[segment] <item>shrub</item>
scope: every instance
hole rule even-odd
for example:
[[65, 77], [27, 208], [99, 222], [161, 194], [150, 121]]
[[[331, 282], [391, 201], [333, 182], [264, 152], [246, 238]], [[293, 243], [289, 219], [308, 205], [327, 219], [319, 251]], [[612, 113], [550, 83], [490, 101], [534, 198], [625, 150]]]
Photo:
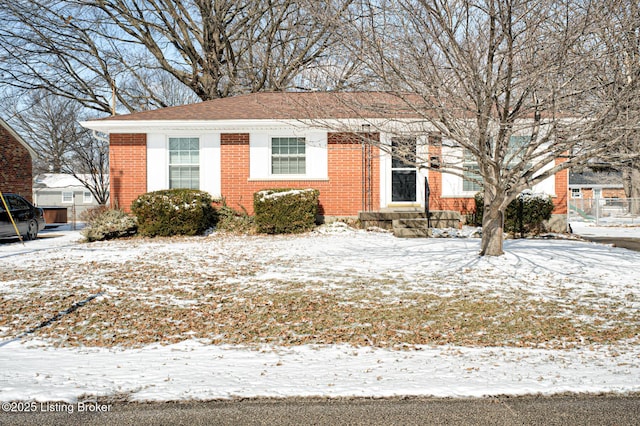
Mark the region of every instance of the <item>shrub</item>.
[[529, 191], [523, 191], [508, 207], [505, 222], [505, 226], [509, 232], [520, 232], [521, 236], [528, 234], [538, 235], [544, 231], [543, 223], [551, 218], [554, 207], [552, 199], [549, 195], [543, 194], [536, 194]]
[[313, 228], [315, 224], [318, 206], [319, 191], [314, 189], [274, 189], [260, 191], [254, 194], [254, 204], [255, 220], [258, 232], [273, 234], [305, 232]]
[[213, 198], [207, 193], [199, 190], [183, 189], [171, 189], [151, 192], [142, 195], [132, 202], [131, 210], [136, 215], [138, 222], [138, 232], [144, 236], [199, 235], [216, 223], [216, 209], [212, 206]]
[[468, 224], [471, 226], [482, 226], [483, 213], [484, 205], [483, 192], [475, 193], [474, 199], [475, 205], [475, 211], [467, 215], [466, 222]]
[[79, 217], [81, 221], [87, 223], [87, 224], [92, 222], [102, 214], [111, 209], [105, 205], [98, 205], [98, 206], [85, 210], [81, 213], [80, 213]]
[[137, 227], [136, 219], [130, 216], [121, 210], [107, 209], [91, 218], [87, 225], [81, 232], [88, 242], [99, 241], [123, 237], [132, 235], [136, 233]]
[[253, 217], [249, 216], [247, 212], [243, 208], [243, 212], [239, 212], [226, 205], [223, 200], [222, 205], [218, 210], [218, 215], [217, 230], [222, 231], [243, 234], [250, 234], [255, 232], [255, 223]]
[[[536, 194], [527, 190], [518, 195], [508, 206], [505, 213], [504, 228], [505, 232], [514, 233], [520, 233], [522, 237], [527, 234], [532, 234], [537, 235], [544, 231], [543, 222], [550, 219], [554, 207], [552, 199], [549, 195], [543, 194]], [[476, 211], [472, 218], [477, 226], [482, 225], [483, 207], [483, 194], [480, 193], [475, 196]]]

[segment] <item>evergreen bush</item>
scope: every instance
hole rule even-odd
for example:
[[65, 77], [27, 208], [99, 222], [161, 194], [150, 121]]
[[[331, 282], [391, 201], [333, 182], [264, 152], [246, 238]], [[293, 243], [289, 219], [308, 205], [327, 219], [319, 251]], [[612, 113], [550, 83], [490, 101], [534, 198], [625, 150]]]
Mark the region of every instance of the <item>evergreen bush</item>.
[[107, 209], [98, 214], [93, 215], [81, 232], [88, 242], [99, 241], [123, 237], [136, 234], [137, 226], [136, 219], [120, 210], [112, 209]]
[[138, 221], [138, 231], [140, 235], [153, 237], [158, 236], [189, 235], [199, 235], [216, 223], [217, 217], [216, 210], [212, 205], [213, 199], [209, 194], [203, 191], [188, 189], [172, 189], [151, 192], [139, 196], [130, 206]]
[[314, 189], [271, 189], [259, 191], [254, 194], [254, 204], [255, 220], [258, 232], [271, 234], [294, 233], [299, 233], [314, 229], [318, 207], [319, 191]]
[[[529, 234], [539, 235], [544, 229], [543, 223], [551, 218], [554, 207], [552, 199], [548, 194], [537, 194], [527, 190], [517, 196], [508, 206], [505, 213], [504, 226], [504, 231], [515, 234], [519, 233], [523, 236]], [[479, 193], [474, 196], [476, 209], [471, 221], [477, 226], [482, 226], [484, 202], [482, 193]]]

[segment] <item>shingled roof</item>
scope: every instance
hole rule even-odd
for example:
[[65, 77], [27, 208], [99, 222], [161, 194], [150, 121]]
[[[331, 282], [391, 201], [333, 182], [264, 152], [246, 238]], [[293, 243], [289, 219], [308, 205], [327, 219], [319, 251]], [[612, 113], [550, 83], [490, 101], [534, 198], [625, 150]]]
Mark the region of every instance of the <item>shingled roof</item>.
[[169, 120], [218, 120], [295, 119], [299, 120], [310, 119], [386, 118], [420, 118], [418, 111], [426, 108], [416, 108], [423, 103], [415, 96], [407, 97], [384, 92], [262, 92], [217, 99], [198, 103], [107, 117], [96, 121], [146, 121]]

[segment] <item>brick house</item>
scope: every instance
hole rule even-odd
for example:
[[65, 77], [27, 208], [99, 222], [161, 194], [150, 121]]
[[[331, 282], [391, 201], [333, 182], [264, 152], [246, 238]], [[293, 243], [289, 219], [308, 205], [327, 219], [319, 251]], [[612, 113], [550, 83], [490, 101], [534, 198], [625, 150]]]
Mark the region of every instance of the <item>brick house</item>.
[[[473, 209], [473, 197], [479, 188], [461, 177], [426, 169], [394, 159], [392, 153], [401, 146], [398, 141], [414, 150], [416, 158], [433, 163], [459, 149], [443, 141], [435, 132], [422, 129], [400, 139], [395, 132], [379, 130], [403, 123], [410, 127], [419, 117], [396, 99], [383, 93], [257, 93], [193, 104], [109, 117], [80, 123], [85, 127], [110, 134], [111, 203], [126, 210], [137, 196], [145, 192], [176, 187], [197, 188], [225, 198], [227, 204], [235, 209], [241, 206], [251, 213], [254, 192], [267, 188], [317, 188], [320, 192], [320, 214], [326, 216], [357, 216], [359, 212], [391, 209], [424, 210], [426, 189], [429, 182], [429, 206], [431, 210], [454, 210], [465, 213]], [[536, 186], [534, 191], [552, 194], [556, 204], [555, 214], [566, 214], [567, 180], [564, 171]], [[375, 142], [363, 144], [364, 139]]]
[[614, 199], [625, 199], [626, 195], [624, 189], [622, 173], [618, 171], [609, 170], [603, 171], [588, 171], [570, 172], [568, 186], [570, 193], [570, 198], [575, 199], [591, 199], [595, 198]]
[[32, 202], [32, 161], [36, 156], [35, 152], [5, 121], [0, 118], [0, 190], [4, 193], [17, 193]]

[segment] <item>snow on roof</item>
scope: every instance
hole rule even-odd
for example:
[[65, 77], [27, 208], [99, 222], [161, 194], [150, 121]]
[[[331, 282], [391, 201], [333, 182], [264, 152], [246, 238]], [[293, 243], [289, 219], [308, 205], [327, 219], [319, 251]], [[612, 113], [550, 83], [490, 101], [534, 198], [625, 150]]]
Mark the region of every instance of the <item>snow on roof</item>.
[[[34, 187], [41, 188], [56, 188], [79, 187], [83, 187], [82, 182], [72, 175], [70, 174], [48, 173], [37, 175], [34, 180]], [[82, 176], [87, 176], [85, 175], [79, 175]]]

